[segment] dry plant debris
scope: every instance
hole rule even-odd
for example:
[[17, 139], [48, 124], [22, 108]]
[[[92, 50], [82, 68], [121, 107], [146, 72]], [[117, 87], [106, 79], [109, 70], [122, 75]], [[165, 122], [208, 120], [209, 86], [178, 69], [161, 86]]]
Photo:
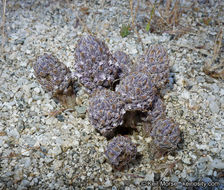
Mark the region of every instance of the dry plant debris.
[[224, 59], [223, 55], [224, 51], [223, 38], [223, 30], [221, 27], [216, 37], [214, 44], [213, 55], [211, 59], [206, 63], [203, 69], [204, 72], [208, 75], [214, 78], [219, 79], [224, 79]]
[[161, 33], [159, 34], [166, 32], [166, 33], [175, 34], [178, 30], [179, 35], [184, 33], [185, 31], [181, 28], [180, 27], [180, 20], [182, 13], [181, 5], [179, 0], [172, 1], [174, 0], [167, 0], [165, 5], [159, 7], [158, 5], [155, 9], [155, 4], [150, 6], [152, 6], [152, 9], [150, 19], [148, 24], [150, 27], [150, 31], [156, 33]]

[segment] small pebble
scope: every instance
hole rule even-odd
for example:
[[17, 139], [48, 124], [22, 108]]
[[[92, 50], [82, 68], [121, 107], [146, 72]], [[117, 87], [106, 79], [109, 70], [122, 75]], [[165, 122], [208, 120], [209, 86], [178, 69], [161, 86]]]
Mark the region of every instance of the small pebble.
[[211, 101], [209, 105], [209, 107], [212, 113], [218, 113], [219, 111], [219, 106], [217, 102], [215, 101]]
[[85, 106], [75, 106], [75, 110], [80, 114], [82, 114], [86, 113], [87, 109]]

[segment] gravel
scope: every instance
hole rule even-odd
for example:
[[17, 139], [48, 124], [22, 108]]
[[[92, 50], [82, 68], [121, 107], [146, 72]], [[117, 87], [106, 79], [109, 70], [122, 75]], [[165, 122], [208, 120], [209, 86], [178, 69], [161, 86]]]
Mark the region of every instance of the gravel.
[[[57, 0], [38, 1], [34, 0], [22, 1], [7, 0], [5, 31], [6, 42], [0, 54], [0, 164], [0, 189], [114, 189], [141, 189], [146, 181], [148, 189], [152, 189], [152, 183], [160, 179], [164, 181], [175, 182], [177, 189], [187, 189], [185, 182], [195, 182], [214, 183], [217, 190], [223, 189], [224, 185], [223, 171], [224, 167], [224, 89], [223, 80], [214, 79], [203, 72], [203, 67], [211, 57], [215, 38], [219, 30], [217, 20], [223, 23], [224, 17], [219, 11], [224, 5], [224, 1], [197, 1], [198, 10], [187, 9], [181, 20], [184, 26], [191, 26], [192, 30], [176, 39], [170, 34], [155, 34], [144, 31], [145, 25], [139, 21], [139, 32], [144, 48], [154, 43], [161, 43], [168, 51], [173, 81], [172, 88], [167, 88], [163, 99], [167, 107], [166, 112], [167, 116], [174, 119], [179, 124], [184, 137], [182, 148], [173, 154], [169, 154], [159, 159], [152, 160], [150, 156], [150, 146], [153, 139], [144, 136], [143, 131], [140, 124], [130, 137], [133, 143], [138, 143], [137, 149], [139, 156], [122, 171], [114, 171], [104, 155], [107, 139], [96, 132], [93, 126], [91, 126], [86, 113], [89, 97], [81, 87], [77, 94], [77, 106], [72, 110], [61, 111], [61, 105], [42, 89], [34, 75], [33, 64], [39, 56], [46, 52], [53, 54], [74, 72], [74, 48], [84, 31], [82, 25], [77, 18], [77, 14], [89, 29], [100, 39], [105, 41], [113, 53], [118, 50], [125, 51], [136, 63], [138, 56], [143, 55], [143, 50], [136, 33], [132, 32], [125, 38], [120, 37], [120, 30], [123, 24], [131, 23], [129, 1], [80, 1], [76, 0], [69, 2]], [[138, 12], [136, 19], [144, 18], [144, 14], [148, 18], [150, 10]], [[212, 18], [210, 23], [206, 25], [201, 20], [205, 18]], [[183, 5], [190, 6], [193, 1], [183, 1]], [[146, 7], [145, 1], [141, 1], [140, 10]], [[3, 8], [1, 0], [0, 6], [1, 12]], [[200, 185], [194, 188], [203, 189]]]

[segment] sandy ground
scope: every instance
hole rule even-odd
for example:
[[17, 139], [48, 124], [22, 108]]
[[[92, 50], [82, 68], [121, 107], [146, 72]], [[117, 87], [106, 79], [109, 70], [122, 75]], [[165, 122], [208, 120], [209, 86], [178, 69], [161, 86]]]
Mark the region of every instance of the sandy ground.
[[[214, 78], [204, 73], [203, 68], [212, 58], [215, 39], [220, 29], [219, 23], [223, 24], [223, 1], [212, 1], [200, 0], [195, 5], [195, 9], [191, 8], [187, 9], [180, 19], [181, 25], [192, 29], [180, 36], [165, 33], [161, 34], [150, 33], [145, 31], [144, 17], [149, 18], [150, 10], [144, 11], [147, 4], [143, 1], [137, 14], [138, 30], [142, 43], [138, 41], [138, 36], [133, 31], [125, 38], [120, 37], [120, 31], [123, 24], [131, 23], [131, 15], [128, 1], [73, 1], [69, 2], [52, 0], [40, 1], [34, 0], [18, 1], [8, 0], [6, 5], [5, 43], [1, 53], [0, 66], [0, 183], [0, 189], [115, 189], [165, 189], [224, 189], [224, 183], [224, 87], [223, 80]], [[78, 39], [85, 33], [84, 28], [76, 16], [79, 16], [92, 33], [96, 34], [99, 39], [104, 40], [112, 52], [122, 50], [131, 56], [134, 61], [138, 61], [138, 56], [143, 54], [142, 44], [145, 49], [151, 44], [160, 43], [167, 49], [170, 61], [171, 72], [175, 79], [172, 88], [167, 89], [164, 96], [164, 101], [167, 106], [166, 114], [179, 123], [184, 136], [183, 147], [178, 150], [159, 159], [151, 159], [150, 151], [151, 137], [145, 137], [141, 129], [130, 135], [132, 141], [139, 144], [138, 148], [139, 158], [130, 164], [122, 171], [114, 171], [103, 153], [108, 141], [91, 126], [86, 113], [88, 106], [88, 95], [81, 89], [78, 94], [81, 101], [72, 112], [64, 111], [55, 117], [49, 115], [63, 108], [52, 99], [50, 94], [46, 93], [37, 82], [32, 66], [38, 56], [45, 52], [52, 53], [72, 70], [74, 66], [74, 52]], [[216, 64], [223, 64], [223, 46]], [[192, 1], [182, 1], [182, 6], [192, 7]], [[3, 0], [0, 6], [3, 13]]]

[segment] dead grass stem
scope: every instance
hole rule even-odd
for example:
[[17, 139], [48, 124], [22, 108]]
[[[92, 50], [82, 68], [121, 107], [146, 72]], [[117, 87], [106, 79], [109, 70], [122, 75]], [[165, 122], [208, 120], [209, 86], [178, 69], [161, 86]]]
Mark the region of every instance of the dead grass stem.
[[142, 42], [142, 40], [137, 30], [135, 22], [137, 14], [139, 8], [139, 4], [140, 0], [137, 0], [137, 4], [134, 11], [133, 6], [133, 0], [130, 0], [129, 4], [130, 2], [131, 15], [132, 23], [132, 27], [138, 38], [138, 40], [141, 44], [143, 52], [144, 50], [144, 46]]
[[204, 72], [208, 75], [209, 75], [214, 78], [219, 79], [224, 79], [224, 58], [222, 57], [220, 57], [219, 64], [214, 64], [217, 60], [221, 51], [222, 45], [223, 32], [223, 28], [221, 27], [216, 37], [214, 44], [213, 53], [212, 57], [205, 65], [203, 69]]
[[[189, 27], [183, 26], [180, 24], [180, 20], [182, 16], [183, 12], [186, 8], [181, 7], [180, 0], [167, 0], [165, 6], [161, 7], [159, 7], [159, 2], [155, 1], [154, 4], [150, 2], [148, 2], [149, 7], [151, 7], [150, 17], [146, 28], [147, 33], [148, 31], [158, 33], [160, 34], [165, 32], [176, 36], [179, 37], [184, 34], [190, 31], [192, 29]], [[159, 14], [155, 14], [156, 11]]]
[[3, 4], [2, 18], [1, 25], [1, 33], [2, 37], [1, 48], [1, 52], [3, 52], [3, 50], [5, 42], [5, 23], [6, 19], [5, 15], [6, 11], [6, 0], [2, 0]]
[[84, 31], [90, 34], [92, 34], [91, 30], [87, 27], [87, 26], [82, 20], [79, 16], [76, 10], [78, 10], [76, 6], [75, 8], [75, 5], [71, 5], [69, 2], [69, 0], [66, 0], [67, 4], [69, 5], [73, 12], [75, 12], [77, 18], [79, 22], [79, 24], [80, 22], [82, 26]]

